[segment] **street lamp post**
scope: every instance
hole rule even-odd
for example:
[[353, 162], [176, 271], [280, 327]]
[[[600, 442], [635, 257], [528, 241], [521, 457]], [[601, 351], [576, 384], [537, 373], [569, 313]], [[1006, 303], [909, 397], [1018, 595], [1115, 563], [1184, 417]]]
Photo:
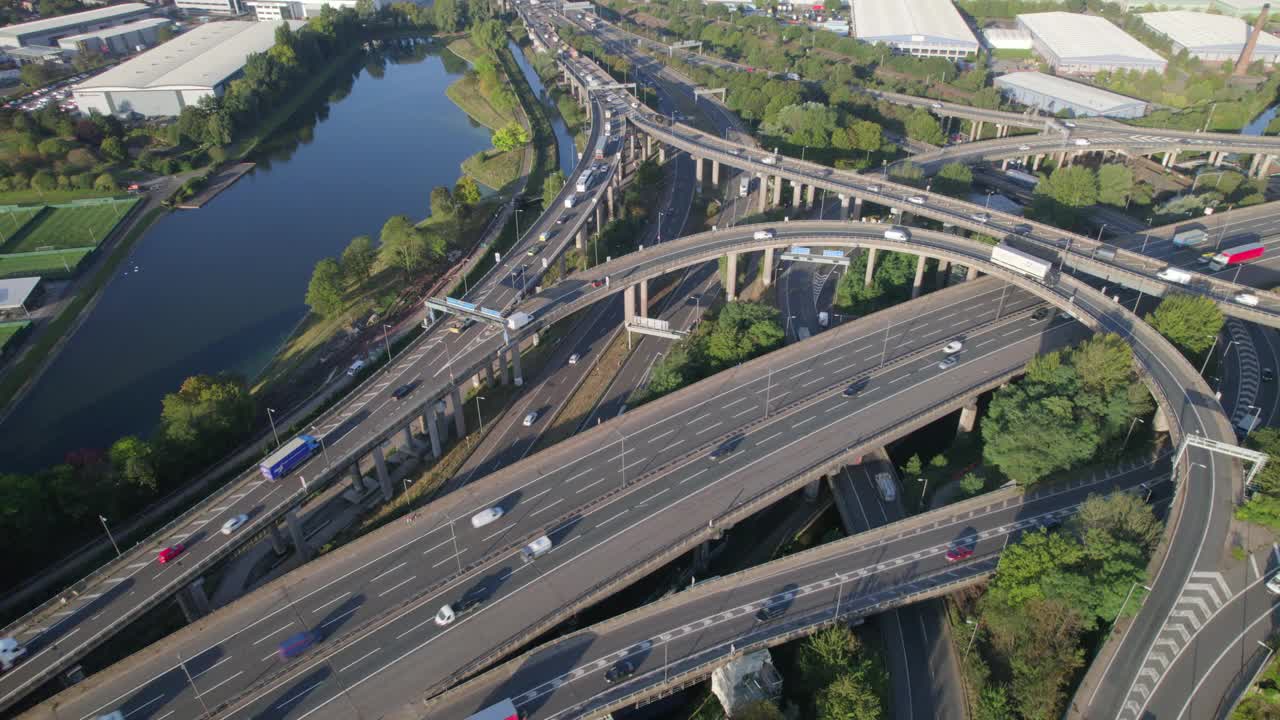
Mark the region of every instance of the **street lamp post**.
[[1120, 453], [1123, 454], [1134, 428], [1137, 423], [1146, 423], [1140, 418], [1134, 417], [1126, 434]]
[[324, 441], [324, 437], [315, 424], [311, 428], [320, 442], [322, 447], [322, 451], [325, 458], [326, 466], [331, 466], [331, 461], [327, 452], [327, 447]]
[[100, 514], [99, 518], [108, 537], [117, 553], [117, 557], [121, 557], [121, 552], [108, 526], [106, 517]]
[[390, 326], [384, 323], [382, 326], [384, 333], [384, 342], [388, 356], [388, 365], [392, 359], [392, 355], [389, 343], [388, 328], [389, 330]]
[[1261, 410], [1260, 406], [1249, 405], [1246, 409], [1251, 409], [1254, 411], [1253, 416], [1253, 422], [1250, 423], [1243, 439], [1247, 439], [1249, 435], [1256, 426], [1260, 417]]
[[277, 444], [277, 448], [279, 448], [281, 444], [278, 435], [274, 421], [273, 415], [275, 411], [271, 408], [267, 408], [268, 415], [274, 438]]
[[192, 689], [193, 693], [199, 701], [204, 711], [204, 717], [208, 718], [212, 716], [209, 708], [201, 693], [196, 686], [193, 678], [180, 652], [175, 652], [176, 657], [179, 659], [179, 663], [183, 670], [185, 676]]
[[480, 401], [488, 398], [481, 396], [477, 394], [475, 397], [479, 429], [479, 433], [483, 434], [483, 419], [480, 406]]
[[922, 483], [922, 487], [920, 504], [923, 509], [925, 496], [927, 489], [928, 477], [922, 477], [917, 479], [917, 481]]

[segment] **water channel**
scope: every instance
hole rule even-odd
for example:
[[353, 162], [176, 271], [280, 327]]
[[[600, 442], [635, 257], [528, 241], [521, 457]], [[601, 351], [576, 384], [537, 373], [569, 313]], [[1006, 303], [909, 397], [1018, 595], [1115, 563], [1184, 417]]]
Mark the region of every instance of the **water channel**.
[[4, 424], [0, 436], [0, 471], [25, 471], [61, 461], [69, 450], [105, 447], [121, 435], [149, 433], [158, 421], [163, 395], [177, 390], [184, 378], [199, 373], [233, 372], [251, 377], [261, 370], [305, 313], [304, 294], [314, 264], [323, 257], [338, 255], [354, 235], [376, 236], [383, 222], [394, 214], [425, 215], [432, 186], [454, 184], [464, 158], [489, 146], [490, 131], [474, 123], [446, 97], [445, 90], [467, 67], [456, 55], [416, 40], [359, 59], [295, 117], [293, 123], [256, 156], [257, 168], [203, 209], [168, 214], [145, 234], [78, 332]]
[[552, 129], [557, 141], [559, 166], [567, 177], [575, 166], [577, 161], [577, 152], [573, 142], [573, 138], [541, 80], [518, 46], [509, 41], [508, 47], [534, 93], [541, 99], [548, 110], [547, 114], [551, 121]]

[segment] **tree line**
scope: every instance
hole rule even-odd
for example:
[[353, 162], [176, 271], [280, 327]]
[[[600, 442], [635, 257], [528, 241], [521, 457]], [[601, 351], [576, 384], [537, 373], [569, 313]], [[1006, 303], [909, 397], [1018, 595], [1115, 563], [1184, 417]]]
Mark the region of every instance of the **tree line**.
[[643, 401], [656, 399], [711, 375], [776, 349], [784, 343], [784, 329], [781, 324], [779, 311], [771, 306], [752, 302], [730, 302], [709, 313], [709, 317], [700, 323], [689, 336], [671, 347], [665, 356], [653, 366], [648, 384], [644, 390]]

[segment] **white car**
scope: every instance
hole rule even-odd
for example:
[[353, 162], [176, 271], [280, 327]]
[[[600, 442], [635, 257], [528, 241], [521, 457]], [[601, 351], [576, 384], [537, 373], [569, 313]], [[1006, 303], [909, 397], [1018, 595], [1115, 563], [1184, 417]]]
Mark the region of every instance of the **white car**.
[[552, 542], [550, 538], [544, 535], [536, 539], [521, 549], [521, 554], [523, 562], [527, 563], [549, 551], [552, 547]]
[[908, 202], [919, 205], [924, 205], [926, 202], [925, 198], [921, 196], [911, 196], [907, 198]]
[[230, 535], [248, 520], [248, 516], [245, 514], [241, 514], [227, 520], [221, 527], [221, 533], [225, 535]]
[[1273, 594], [1280, 595], [1280, 572], [1270, 578], [1266, 583], [1267, 590]]
[[986, 223], [990, 221], [990, 214], [983, 212], [973, 213], [970, 217], [977, 222]]
[[767, 156], [762, 158], [761, 162], [767, 165], [777, 165], [778, 161], [774, 156]]
[[1028, 145], [1019, 145], [1018, 150], [1023, 151], [1027, 151], [1031, 149], [1032, 148]]
[[477, 529], [492, 523], [504, 515], [503, 507], [495, 506], [484, 510], [472, 516], [471, 521], [472, 526]]
[[577, 353], [573, 353], [568, 359], [568, 365], [576, 365], [580, 359], [580, 355]]
[[958, 361], [958, 357], [955, 355], [950, 355], [940, 362], [937, 367], [941, 370], [946, 370], [956, 365]]
[[450, 606], [446, 604], [439, 609], [434, 619], [435, 624], [442, 627], [449, 625], [456, 619], [456, 615]]
[[959, 352], [963, 347], [963, 342], [958, 339], [950, 342], [945, 345], [942, 350], [942, 353], [946, 355], [953, 355]]
[[523, 426], [528, 427], [532, 426], [535, 423], [539, 416], [537, 410], [529, 413], [524, 417], [523, 422]]

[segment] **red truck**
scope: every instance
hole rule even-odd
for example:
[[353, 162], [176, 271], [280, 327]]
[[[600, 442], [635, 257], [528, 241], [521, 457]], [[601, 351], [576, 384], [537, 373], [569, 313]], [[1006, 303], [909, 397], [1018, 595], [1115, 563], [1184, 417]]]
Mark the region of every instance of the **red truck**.
[[1260, 243], [1251, 243], [1227, 249], [1220, 252], [1211, 259], [1210, 266], [1211, 270], [1220, 271], [1226, 267], [1257, 258], [1262, 256], [1266, 247]]

